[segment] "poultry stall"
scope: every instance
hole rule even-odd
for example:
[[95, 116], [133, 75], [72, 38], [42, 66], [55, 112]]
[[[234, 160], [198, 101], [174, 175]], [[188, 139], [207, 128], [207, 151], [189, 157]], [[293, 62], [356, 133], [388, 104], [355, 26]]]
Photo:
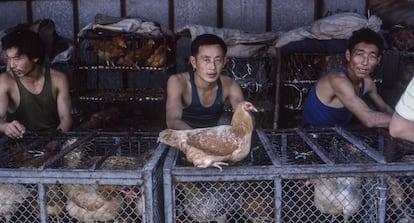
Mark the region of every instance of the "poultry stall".
[[70, 132], [26, 133], [24, 138], [16, 140], [1, 138], [0, 199], [0, 222], [40, 222], [44, 223], [79, 222], [91, 223], [100, 222], [162, 222], [163, 216], [162, 189], [162, 162], [166, 154], [166, 147], [157, 143], [157, 134], [152, 132], [106, 132]]
[[309, 129], [294, 128], [290, 129], [257, 129], [253, 137], [250, 153], [245, 160], [223, 168], [223, 172], [213, 168], [202, 169], [194, 167], [185, 160], [185, 155], [171, 147], [164, 165], [164, 188], [165, 222], [302, 222], [356, 222], [360, 223], [371, 222], [414, 222], [414, 144], [404, 141], [391, 138], [384, 129], [368, 129], [331, 127], [333, 128]]

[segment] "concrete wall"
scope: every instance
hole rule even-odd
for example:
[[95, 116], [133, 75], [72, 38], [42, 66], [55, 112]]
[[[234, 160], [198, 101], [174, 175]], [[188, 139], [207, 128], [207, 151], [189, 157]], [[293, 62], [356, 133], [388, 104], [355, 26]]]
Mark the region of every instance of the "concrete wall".
[[118, 17], [124, 15], [133, 17], [138, 16], [157, 21], [165, 27], [172, 29], [179, 28], [187, 24], [197, 24], [239, 29], [250, 32], [258, 33], [268, 31], [283, 31], [312, 23], [315, 18], [315, 8], [323, 13], [339, 11], [357, 11], [364, 15], [365, 1], [341, 0], [327, 0], [323, 1], [301, 0], [202, 0], [87, 0], [42, 0], [28, 1], [16, 0], [12, 1], [4, 0], [0, 2], [0, 30], [13, 26], [17, 24], [44, 18], [49, 18], [55, 21], [58, 33], [68, 38], [73, 38], [78, 30], [93, 21], [95, 14], [100, 13]]

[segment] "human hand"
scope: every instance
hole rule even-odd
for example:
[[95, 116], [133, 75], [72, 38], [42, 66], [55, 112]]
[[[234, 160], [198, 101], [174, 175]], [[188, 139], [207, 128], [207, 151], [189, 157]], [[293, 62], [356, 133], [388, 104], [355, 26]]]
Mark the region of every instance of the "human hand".
[[20, 138], [22, 138], [26, 130], [24, 126], [19, 122], [15, 120], [7, 124], [5, 130], [4, 134], [9, 137], [13, 139]]

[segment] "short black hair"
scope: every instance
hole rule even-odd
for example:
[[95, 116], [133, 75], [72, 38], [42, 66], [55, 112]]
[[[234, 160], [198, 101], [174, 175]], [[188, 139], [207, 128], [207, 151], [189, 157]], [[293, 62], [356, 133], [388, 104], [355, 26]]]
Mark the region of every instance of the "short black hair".
[[225, 56], [227, 52], [227, 47], [224, 41], [219, 37], [213, 34], [203, 34], [198, 36], [192, 41], [191, 46], [191, 55], [195, 57], [198, 53], [199, 47], [203, 45], [212, 45], [219, 44], [222, 49]]
[[373, 44], [377, 46], [379, 55], [382, 55], [384, 48], [384, 43], [383, 39], [379, 34], [372, 30], [368, 28], [363, 28], [358, 30], [354, 31], [348, 42], [348, 49], [351, 53], [356, 44], [362, 43]]
[[18, 55], [27, 55], [30, 59], [39, 58], [38, 63], [43, 64], [45, 57], [45, 45], [39, 34], [26, 28], [17, 28], [12, 30], [8, 33], [1, 39], [2, 49], [4, 51], [12, 48], [16, 48]]

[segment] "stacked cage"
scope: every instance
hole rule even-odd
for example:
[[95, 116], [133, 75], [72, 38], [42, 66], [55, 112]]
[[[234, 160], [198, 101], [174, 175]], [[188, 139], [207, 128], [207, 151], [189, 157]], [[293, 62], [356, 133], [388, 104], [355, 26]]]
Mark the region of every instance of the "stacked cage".
[[2, 157], [0, 175], [1, 222], [130, 222], [162, 222], [163, 217], [162, 174], [162, 162], [166, 154], [165, 147], [157, 144], [156, 133], [132, 132], [122, 132], [90, 133], [70, 132], [64, 134], [60, 133], [40, 134], [35, 133], [25, 134], [25, 138], [16, 140], [3, 139], [1, 146]]
[[[174, 53], [173, 37], [163, 33], [154, 34], [148, 33], [134, 33], [103, 30], [86, 29], [79, 33], [76, 46], [75, 83], [75, 106], [79, 115], [82, 128], [104, 128], [108, 129], [131, 128], [135, 126], [142, 126], [147, 119], [155, 123], [158, 119], [162, 121], [164, 117], [159, 117], [160, 113], [155, 115], [149, 110], [163, 110], [162, 104], [165, 94], [164, 88], [170, 71], [174, 65], [173, 57]], [[115, 113], [127, 113], [128, 120], [121, 119]], [[99, 116], [99, 121], [91, 120], [95, 116]]]
[[321, 129], [277, 129], [256, 130], [252, 143], [250, 154], [245, 160], [224, 168], [222, 172], [213, 168], [202, 169], [194, 167], [186, 162], [183, 154], [174, 148], [170, 149], [164, 165], [164, 184], [165, 222], [276, 222], [280, 223], [293, 222], [351, 222], [366, 223], [389, 222], [396, 223], [413, 221], [414, 191], [414, 181], [413, 144], [391, 138], [383, 129], [346, 129], [334, 127]]
[[335, 127], [323, 129], [304, 129], [270, 130], [265, 131], [273, 150], [278, 157], [279, 163], [276, 170], [280, 175], [281, 180], [280, 215], [280, 222], [403, 222], [410, 222], [414, 220], [412, 209], [414, 204], [413, 195], [414, 181], [413, 144], [393, 139], [382, 129], [369, 130], [365, 129], [344, 129]]

